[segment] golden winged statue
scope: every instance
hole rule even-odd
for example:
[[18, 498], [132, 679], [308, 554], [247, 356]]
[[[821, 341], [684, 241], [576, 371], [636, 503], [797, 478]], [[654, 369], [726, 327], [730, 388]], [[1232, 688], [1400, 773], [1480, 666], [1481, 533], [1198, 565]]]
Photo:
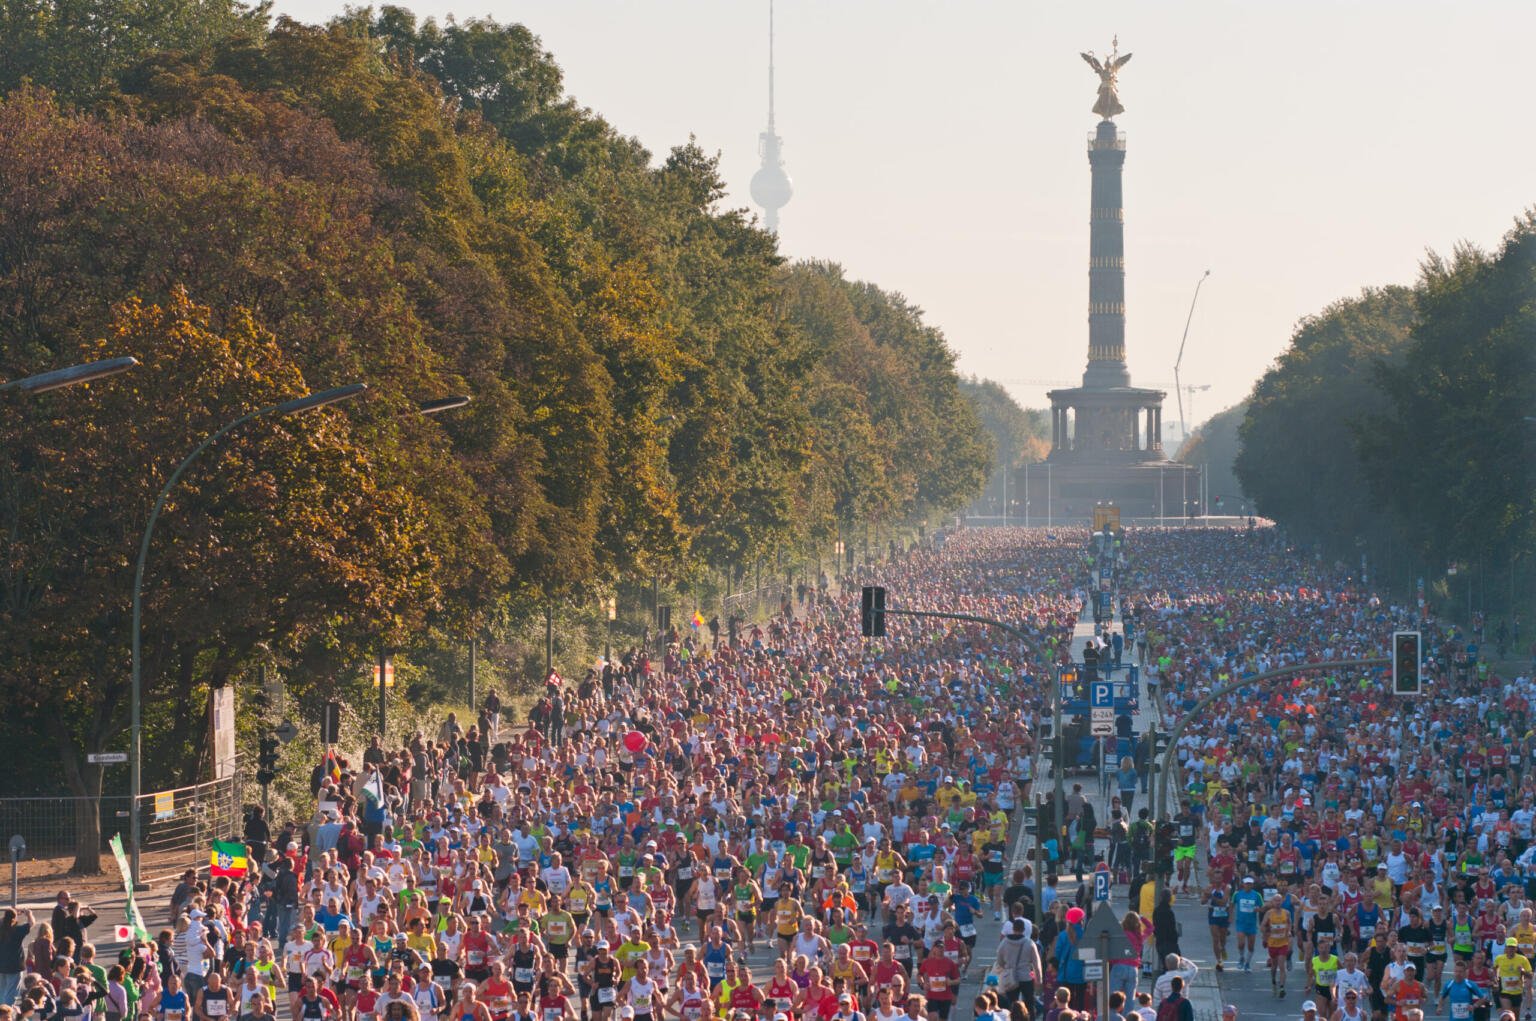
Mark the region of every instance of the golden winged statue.
[[1124, 108], [1119, 99], [1117, 89], [1118, 70], [1131, 59], [1132, 54], [1118, 55], [1118, 36], [1113, 39], [1111, 52], [1102, 62], [1090, 51], [1080, 54], [1099, 76], [1100, 82], [1097, 99], [1092, 110], [1105, 119], [1109, 119], [1123, 112]]

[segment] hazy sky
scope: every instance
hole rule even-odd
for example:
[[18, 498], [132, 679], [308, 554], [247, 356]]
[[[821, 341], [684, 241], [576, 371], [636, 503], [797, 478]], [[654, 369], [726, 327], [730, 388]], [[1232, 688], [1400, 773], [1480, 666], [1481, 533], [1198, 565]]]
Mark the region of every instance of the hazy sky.
[[[1195, 396], [1192, 422], [1240, 399], [1285, 345], [1297, 319], [1367, 285], [1412, 282], [1425, 249], [1448, 250], [1460, 239], [1491, 247], [1536, 195], [1536, 135], [1530, 114], [1536, 3], [1306, 0], [1027, 3], [1011, 0], [776, 0], [777, 122], [796, 195], [782, 213], [781, 246], [789, 256], [833, 259], [854, 276], [903, 293], [945, 332], [964, 372], [1002, 380], [1023, 404], [1041, 407], [1046, 384], [1079, 380], [1086, 358], [1089, 171], [1085, 150], [1097, 80], [1078, 52], [1106, 52], [1115, 33], [1134, 58], [1122, 71], [1120, 130], [1129, 138], [1125, 178], [1129, 359], [1134, 383], [1167, 386], [1196, 280], [1209, 267], [1180, 372], [1185, 383], [1213, 387]], [[540, 36], [564, 69], [568, 92], [659, 155], [693, 135], [707, 151], [719, 151], [733, 204], [745, 206], [765, 118], [768, 0], [413, 0], [417, 15], [521, 21]], [[277, 12], [320, 22], [343, 8], [332, 0], [278, 0]], [[1171, 391], [1164, 417], [1170, 432], [1178, 412]]]

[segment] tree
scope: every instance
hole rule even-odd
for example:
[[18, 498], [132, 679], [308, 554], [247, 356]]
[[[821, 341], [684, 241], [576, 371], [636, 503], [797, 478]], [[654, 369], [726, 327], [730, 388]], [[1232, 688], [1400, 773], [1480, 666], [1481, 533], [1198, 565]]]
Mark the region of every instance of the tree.
[[[33, 82], [0, 100], [0, 332], [0, 373], [14, 375], [98, 351], [136, 354], [146, 363], [124, 385], [44, 398], [2, 423], [5, 600], [0, 675], [49, 691], [18, 697], [9, 727], [36, 722], [70, 757], [72, 790], [100, 790], [79, 758], [122, 732], [131, 552], [157, 487], [178, 458], [226, 419], [288, 393], [365, 379], [369, 400], [303, 423], [251, 423], [186, 477], [155, 539], [144, 599], [150, 785], [199, 777], [204, 698], [260, 655], [281, 665], [301, 707], [332, 691], [362, 697], [356, 664], [384, 643], [424, 644], [490, 628], [509, 634], [553, 599], [579, 600], [626, 575], [734, 566], [828, 537], [839, 524], [912, 520], [963, 504], [983, 482], [989, 453], [977, 416], [960, 393], [948, 344], [909, 301], [822, 264], [788, 266], [745, 210], [725, 208], [717, 158], [688, 141], [659, 160], [565, 94], [557, 65], [523, 26], [420, 24], [399, 8], [353, 12], [322, 28], [206, 2], [166, 6], [113, 35], [110, 4], [67, 10], [0, 3], [0, 13]], [[471, 393], [469, 408], [430, 422], [409, 413], [418, 399]], [[94, 867], [89, 836], [79, 864]]]
[[156, 0], [152, 4], [127, 0], [0, 0], [0, 93], [8, 92], [28, 81], [46, 85], [70, 103], [86, 107], [115, 95], [117, 76], [151, 53], [162, 51], [198, 51], [232, 35], [258, 36], [265, 31], [268, 3], [250, 6], [229, 0]]
[[1235, 463], [1236, 477], [1263, 515], [1276, 519], [1306, 541], [1321, 541], [1340, 551], [1353, 552], [1355, 538], [1378, 531], [1382, 526], [1380, 510], [1370, 498], [1354, 439], [1354, 424], [1383, 407], [1384, 399], [1375, 381], [1377, 360], [1400, 360], [1414, 316], [1414, 292], [1395, 286], [1363, 291], [1358, 298], [1340, 300], [1301, 321], [1288, 348], [1255, 387], [1240, 431], [1241, 448]]
[[1248, 414], [1249, 404], [1245, 401], [1216, 413], [1196, 430], [1182, 446], [1175, 458], [1185, 463], [1203, 465], [1206, 471], [1212, 503], [1223, 501], [1220, 510], [1227, 514], [1236, 514], [1247, 497], [1235, 473], [1235, 464], [1241, 448], [1240, 429]]
[[[1004, 479], [1025, 465], [1043, 460], [1050, 454], [1049, 416], [1046, 412], [1020, 407], [999, 383], [973, 378], [961, 381], [961, 391], [977, 413], [982, 428], [992, 441], [992, 463], [989, 473], [988, 496], [1000, 507], [1005, 494]], [[1017, 482], [1007, 485], [1006, 495], [1015, 494]]]
[[[210, 312], [178, 292], [164, 308], [131, 300], [120, 305], [108, 335], [80, 349], [79, 359], [129, 353], [141, 359], [131, 384], [60, 393], [4, 420], [3, 511], [7, 524], [1, 657], [7, 704], [31, 709], [45, 724], [62, 772], [77, 799], [100, 797], [101, 773], [81, 761], [123, 731], [129, 695], [127, 616], [137, 541], [157, 492], [191, 444], [244, 411], [291, 398], [308, 390], [296, 366], [249, 316], [230, 315], [231, 327], [213, 332]], [[259, 641], [293, 648], [318, 635], [339, 648], [356, 648], [380, 617], [408, 623], [435, 599], [434, 556], [423, 540], [420, 505], [404, 489], [379, 487], [375, 462], [352, 438], [344, 417], [319, 411], [304, 418], [253, 422], [185, 476], [168, 505], [152, 547], [144, 594], [145, 703], [151, 778], [172, 768], [185, 740], [197, 750], [202, 732], [200, 685], [221, 686]], [[82, 807], [77, 869], [95, 871], [101, 842], [93, 817]]]
[[1374, 498], [1390, 509], [1412, 546], [1432, 562], [1507, 562], [1536, 552], [1536, 461], [1532, 430], [1526, 418], [1536, 409], [1536, 212], [1528, 212], [1517, 221], [1496, 252], [1486, 253], [1463, 244], [1450, 259], [1432, 256], [1424, 263], [1417, 298], [1418, 317], [1401, 360], [1383, 364], [1376, 375], [1386, 399], [1360, 426], [1359, 435], [1362, 459]]

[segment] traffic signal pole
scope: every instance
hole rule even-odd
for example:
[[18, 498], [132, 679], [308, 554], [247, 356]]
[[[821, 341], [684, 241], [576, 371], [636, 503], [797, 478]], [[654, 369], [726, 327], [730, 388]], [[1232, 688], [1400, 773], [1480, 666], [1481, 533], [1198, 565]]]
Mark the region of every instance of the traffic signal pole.
[[[1011, 635], [1026, 646], [1030, 640], [1017, 628], [1000, 620], [967, 614], [936, 611], [917, 611], [891, 608], [885, 602], [884, 588], [866, 586], [863, 605], [863, 630], [866, 637], [884, 636], [884, 616], [893, 615], [920, 618], [957, 620], [1000, 629]], [[1056, 802], [1051, 813], [1052, 828], [1056, 830], [1057, 846], [1063, 848], [1062, 820], [1063, 814], [1061, 763], [1062, 759], [1061, 710], [1061, 684], [1053, 670], [1050, 678], [1053, 727], [1056, 752], [1054, 768], [1056, 789]], [[1042, 898], [1045, 877], [1044, 856], [1044, 822], [1037, 809], [1034, 879], [1035, 925], [1043, 924]]]
[[[1389, 666], [1392, 661], [1388, 656], [1359, 659], [1301, 663], [1245, 677], [1218, 688], [1200, 699], [1176, 722], [1167, 735], [1168, 742], [1156, 779], [1156, 794], [1152, 809], [1154, 824], [1153, 854], [1157, 853], [1156, 833], [1167, 805], [1167, 783], [1169, 775], [1174, 766], [1179, 740], [1191, 721], [1198, 719], [1205, 708], [1212, 703], [1237, 692], [1275, 680], [1320, 670], [1353, 669]], [[1155, 902], [1160, 901], [1165, 885], [1162, 862], [1156, 862], [1154, 873], [1156, 888]], [[1156, 755], [1154, 743], [1150, 751], [1152, 758]]]

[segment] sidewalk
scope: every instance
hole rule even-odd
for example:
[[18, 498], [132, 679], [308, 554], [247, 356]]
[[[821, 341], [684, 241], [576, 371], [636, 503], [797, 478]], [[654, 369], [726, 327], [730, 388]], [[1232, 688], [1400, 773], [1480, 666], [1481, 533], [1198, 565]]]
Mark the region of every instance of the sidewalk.
[[[1218, 974], [1214, 970], [1214, 956], [1204, 909], [1195, 896], [1174, 897], [1174, 911], [1184, 933], [1180, 948], [1184, 956], [1199, 967], [1186, 992], [1194, 1009], [1196, 1021], [1219, 1021], [1224, 1000]], [[1118, 792], [1112, 780], [1103, 788], [1095, 778], [1090, 781], [1064, 779], [1064, 789], [1070, 794], [1073, 782], [1081, 783], [1100, 823], [1108, 824], [1111, 800]], [[1146, 669], [1140, 669], [1137, 709], [1132, 715], [1133, 731], [1138, 737], [1147, 730], [1158, 708], [1150, 694]], [[1091, 610], [1085, 606], [1074, 629], [1073, 658], [1081, 663], [1083, 649], [1096, 630]], [[1109, 903], [1118, 913], [1138, 907], [1127, 902], [1125, 886], [1112, 886]], [[1075, 895], [1078, 885], [1074, 875], [1064, 872], [1058, 884], [1058, 892], [1069, 899]], [[1053, 790], [1054, 777], [1046, 763], [1038, 782]], [[1113, 620], [1114, 628], [1124, 633], [1118, 602]], [[1161, 964], [1150, 959], [1154, 952], [1148, 949], [1146, 963], [1151, 965], [1154, 974], [1161, 971]], [[1130, 659], [1128, 655], [1121, 661], [1127, 665], [1114, 672], [1117, 680], [1126, 677], [1119, 670], [1128, 670]], [[1144, 976], [1137, 989], [1150, 989], [1151, 978]], [[1165, 731], [1168, 724], [1159, 717], [1157, 724], [1160, 731]], [[1138, 800], [1136, 808], [1149, 803], [1144, 800]], [[1020, 847], [1025, 843], [1021, 833]]]

